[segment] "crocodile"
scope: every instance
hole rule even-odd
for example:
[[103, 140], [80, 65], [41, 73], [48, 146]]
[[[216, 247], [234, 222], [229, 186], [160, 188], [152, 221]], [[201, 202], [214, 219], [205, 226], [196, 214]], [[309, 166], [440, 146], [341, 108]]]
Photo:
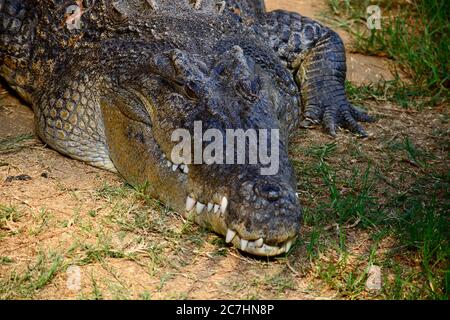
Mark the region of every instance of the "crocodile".
[[[296, 13], [280, 10], [267, 12], [263, 0], [31, 0], [0, 0], [0, 77], [33, 109], [37, 134], [47, 145], [65, 155], [97, 167], [116, 172], [132, 185], [146, 185], [147, 192], [187, 218], [225, 237], [226, 242], [249, 254], [260, 256], [275, 256], [288, 252], [300, 232], [302, 208], [297, 192], [297, 182], [288, 153], [288, 142], [297, 129], [321, 126], [326, 133], [336, 137], [338, 128], [344, 128], [364, 137], [366, 132], [360, 123], [374, 120], [367, 113], [351, 105], [345, 93], [346, 61], [344, 44], [337, 33], [320, 23]], [[279, 130], [278, 172], [270, 175], [261, 175], [262, 163], [225, 164], [217, 163], [176, 163], [171, 155], [176, 143], [171, 136], [175, 129], [183, 128], [194, 135], [194, 124], [200, 120], [204, 129], [214, 129], [223, 132], [229, 129]]]

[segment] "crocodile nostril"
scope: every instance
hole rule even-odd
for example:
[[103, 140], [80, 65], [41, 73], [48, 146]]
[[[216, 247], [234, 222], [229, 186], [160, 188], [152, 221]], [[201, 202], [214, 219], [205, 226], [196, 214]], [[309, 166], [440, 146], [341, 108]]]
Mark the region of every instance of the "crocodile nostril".
[[278, 185], [272, 184], [264, 184], [256, 187], [257, 190], [256, 190], [259, 195], [265, 198], [270, 201], [276, 201], [280, 198], [282, 193], [281, 189]]

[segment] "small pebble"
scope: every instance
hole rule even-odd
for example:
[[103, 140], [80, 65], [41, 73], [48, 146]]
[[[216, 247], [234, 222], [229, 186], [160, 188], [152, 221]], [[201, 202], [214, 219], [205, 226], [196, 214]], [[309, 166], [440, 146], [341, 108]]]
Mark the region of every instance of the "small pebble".
[[381, 275], [381, 269], [379, 266], [373, 265], [369, 268], [368, 273], [368, 277], [366, 283], [366, 289], [369, 291], [376, 292], [380, 291], [382, 286]]

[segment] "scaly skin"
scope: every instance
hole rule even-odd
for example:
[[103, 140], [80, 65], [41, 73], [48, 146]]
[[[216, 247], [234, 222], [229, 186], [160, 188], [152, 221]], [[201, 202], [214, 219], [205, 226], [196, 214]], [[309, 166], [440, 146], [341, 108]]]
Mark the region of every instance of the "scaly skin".
[[346, 76], [346, 61], [344, 45], [337, 33], [306, 17], [302, 17], [298, 14], [279, 10], [267, 14], [265, 20], [265, 28], [268, 32], [271, 45], [277, 52], [286, 65], [293, 73], [301, 91], [304, 118], [300, 126], [307, 127], [313, 124], [322, 123], [326, 131], [335, 137], [337, 127], [346, 128], [362, 136], [368, 135], [357, 121], [369, 122], [373, 121], [372, 117], [352, 106], [348, 101], [345, 94], [344, 84]]
[[[262, 0], [190, 0], [78, 1], [83, 7], [80, 29], [68, 30], [66, 23], [72, 17], [63, 15], [74, 0], [0, 0], [0, 76], [32, 106], [36, 116], [36, 128], [39, 135], [48, 145], [62, 153], [95, 166], [118, 172], [131, 184], [148, 184], [148, 192], [201, 225], [208, 226], [244, 251], [257, 255], [274, 256], [288, 251], [300, 228], [301, 208], [296, 192], [296, 180], [287, 153], [288, 137], [299, 125], [307, 126], [322, 122], [329, 134], [336, 135], [336, 127], [343, 126], [363, 135], [364, 131], [357, 121], [367, 121], [372, 119], [349, 104], [344, 93], [345, 53], [342, 42], [334, 32], [309, 19], [296, 14], [282, 11], [266, 13]], [[227, 129], [280, 129], [280, 170], [273, 176], [260, 175], [261, 165], [172, 164], [171, 152], [176, 143], [170, 140], [174, 129], [185, 128], [193, 135], [195, 121], [202, 121], [203, 129], [216, 129], [223, 133]], [[300, 116], [302, 104], [304, 117]]]

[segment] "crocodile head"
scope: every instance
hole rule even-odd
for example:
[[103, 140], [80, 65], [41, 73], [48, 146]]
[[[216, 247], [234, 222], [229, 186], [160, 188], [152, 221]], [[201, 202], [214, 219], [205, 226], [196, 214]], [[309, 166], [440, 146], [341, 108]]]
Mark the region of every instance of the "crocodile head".
[[[115, 86], [101, 103], [111, 158], [117, 169], [129, 182], [142, 183], [147, 181], [150, 193], [199, 224], [210, 227], [243, 251], [256, 255], [272, 256], [287, 252], [298, 234], [300, 226], [301, 208], [296, 192], [296, 182], [292, 166], [288, 158], [287, 143], [288, 126], [297, 120], [299, 104], [297, 88], [290, 75], [281, 65], [277, 68], [269, 68], [264, 60], [247, 55], [241, 47], [235, 46], [207, 56], [193, 54], [177, 49], [153, 56], [144, 70], [138, 70], [135, 75], [124, 75], [115, 82]], [[256, 136], [247, 136], [244, 160], [244, 164], [235, 164], [243, 152], [236, 147], [223, 156], [223, 163], [216, 163], [205, 156], [210, 142], [217, 142], [216, 146], [222, 146], [224, 153], [232, 139], [226, 135], [229, 129], [256, 132]], [[178, 152], [173, 152], [181, 145], [175, 133], [181, 130], [192, 138], [183, 146], [190, 146], [192, 157], [177, 157]], [[256, 151], [269, 156], [270, 163], [264, 162], [258, 156], [257, 163], [249, 161]], [[213, 128], [214, 137], [201, 136]], [[195, 154], [199, 149], [201, 159], [195, 159]], [[200, 124], [202, 129], [199, 136], [197, 130]], [[265, 151], [263, 145], [267, 145], [268, 155]]]

